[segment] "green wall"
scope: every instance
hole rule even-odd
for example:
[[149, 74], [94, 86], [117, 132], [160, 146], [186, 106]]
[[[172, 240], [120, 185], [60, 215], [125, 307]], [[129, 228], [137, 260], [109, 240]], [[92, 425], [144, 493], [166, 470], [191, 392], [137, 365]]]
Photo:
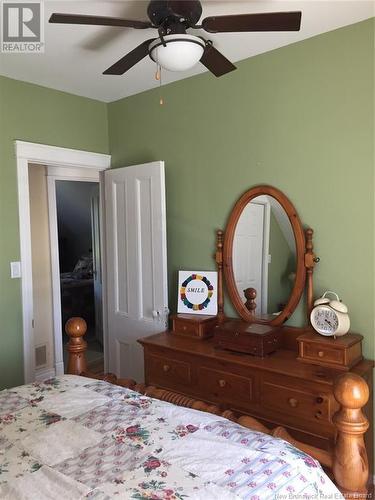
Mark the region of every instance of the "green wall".
[[20, 260], [16, 163], [14, 149], [14, 139], [106, 153], [108, 149], [107, 110], [106, 104], [6, 78], [0, 76], [0, 251], [0, 388], [23, 383], [22, 326], [20, 280], [10, 278], [9, 262]]
[[[367, 356], [373, 356], [374, 338], [374, 76], [374, 21], [369, 20], [306, 40], [241, 62], [236, 71], [217, 80], [208, 73], [165, 86], [161, 90], [165, 104], [159, 106], [159, 89], [146, 92], [109, 104], [108, 110], [110, 149], [115, 167], [162, 159], [166, 162], [168, 253], [171, 305], [175, 304], [177, 269], [214, 269], [215, 228], [223, 228], [234, 201], [248, 188], [261, 183], [271, 184], [283, 190], [295, 205], [304, 223], [315, 229], [315, 250], [321, 258], [315, 274], [315, 295], [329, 289], [337, 291], [349, 307], [353, 330], [365, 335], [364, 349]], [[302, 308], [292, 318], [291, 323], [304, 323], [303, 312]]]
[[[365, 354], [372, 357], [374, 342], [374, 185], [374, 22], [369, 20], [240, 62], [236, 71], [217, 80], [208, 73], [162, 87], [165, 106], [159, 106], [159, 89], [107, 104], [0, 77], [0, 351], [0, 388], [22, 383], [22, 329], [20, 281], [9, 278], [9, 261], [19, 260], [19, 241], [16, 166], [13, 145], [15, 139], [100, 152], [112, 152], [114, 167], [162, 159], [166, 162], [168, 253], [171, 306], [176, 303], [177, 269], [214, 269], [213, 255], [216, 229], [223, 228], [232, 206], [241, 193], [251, 186], [261, 183], [274, 185], [284, 191], [294, 203], [303, 221], [316, 230], [315, 243], [317, 253], [322, 259], [315, 272], [315, 289], [316, 295], [329, 288], [337, 291], [350, 308], [353, 330], [365, 335]], [[302, 306], [290, 321], [295, 324], [304, 324]]]

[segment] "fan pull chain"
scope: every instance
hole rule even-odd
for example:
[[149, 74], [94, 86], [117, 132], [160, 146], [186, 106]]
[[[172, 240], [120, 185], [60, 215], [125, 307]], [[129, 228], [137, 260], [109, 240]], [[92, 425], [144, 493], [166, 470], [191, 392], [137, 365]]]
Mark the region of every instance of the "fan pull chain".
[[[155, 78], [158, 82], [159, 80], [159, 93], [161, 92], [162, 80], [162, 75], [161, 66], [159, 65], [157, 65], [157, 69], [155, 74]], [[162, 96], [160, 94], [159, 100], [159, 104], [162, 105], [164, 104], [164, 101]]]

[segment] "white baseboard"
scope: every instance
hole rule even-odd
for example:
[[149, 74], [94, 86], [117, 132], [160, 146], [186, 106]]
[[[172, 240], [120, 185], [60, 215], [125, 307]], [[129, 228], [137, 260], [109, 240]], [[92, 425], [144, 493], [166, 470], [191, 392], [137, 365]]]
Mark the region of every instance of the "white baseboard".
[[59, 376], [64, 374], [64, 362], [63, 361], [55, 363], [55, 376]]
[[45, 368], [41, 369], [38, 369], [36, 370], [35, 379], [37, 382], [40, 382], [47, 379], [55, 377], [56, 373], [54, 368]]

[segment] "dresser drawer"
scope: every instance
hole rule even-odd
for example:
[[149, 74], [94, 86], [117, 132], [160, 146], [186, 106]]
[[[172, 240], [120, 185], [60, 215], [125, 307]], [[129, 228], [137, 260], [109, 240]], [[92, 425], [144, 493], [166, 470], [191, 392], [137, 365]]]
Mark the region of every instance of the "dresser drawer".
[[182, 320], [174, 320], [173, 327], [175, 332], [179, 333], [194, 336], [192, 337], [198, 336], [198, 332], [197, 325], [191, 322]]
[[323, 361], [326, 362], [340, 365], [344, 364], [344, 351], [331, 348], [325, 346], [321, 346], [312, 344], [307, 344], [307, 342], [304, 346], [304, 358], [308, 358], [311, 360]]
[[217, 322], [217, 316], [201, 315], [193, 316], [195, 315], [181, 314], [176, 315], [172, 316], [173, 332], [177, 334], [191, 336], [200, 339], [204, 339], [213, 336], [213, 330]]
[[363, 336], [356, 334], [348, 334], [335, 339], [331, 337], [323, 337], [312, 332], [308, 332], [296, 338], [299, 345], [299, 355], [298, 360], [307, 363], [311, 363], [323, 366], [332, 367], [344, 370], [348, 370], [362, 360], [362, 347], [361, 343]]
[[191, 384], [191, 368], [189, 363], [182, 361], [158, 355], [151, 354], [148, 355], [146, 360], [147, 366], [147, 375], [148, 383], [163, 386], [163, 387], [176, 388], [181, 384], [187, 386]]
[[206, 394], [209, 399], [221, 403], [230, 403], [242, 406], [246, 406], [248, 402], [253, 401], [253, 379], [230, 373], [226, 371], [215, 370], [209, 368], [201, 367], [199, 370], [198, 381], [199, 379], [199, 390]]
[[274, 380], [264, 380], [262, 388], [262, 400], [264, 408], [270, 410], [287, 415], [289, 415], [297, 421], [300, 418], [311, 422], [314, 427], [321, 421], [326, 422], [330, 420], [330, 401], [328, 396], [322, 393], [320, 394], [310, 390], [290, 385], [286, 385], [275, 378]]

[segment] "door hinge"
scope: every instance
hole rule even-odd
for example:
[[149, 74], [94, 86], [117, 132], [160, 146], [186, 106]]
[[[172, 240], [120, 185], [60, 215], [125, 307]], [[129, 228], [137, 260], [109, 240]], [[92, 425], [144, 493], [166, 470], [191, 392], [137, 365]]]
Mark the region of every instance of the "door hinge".
[[34, 328], [35, 324], [34, 319], [32, 319], [32, 328]]

